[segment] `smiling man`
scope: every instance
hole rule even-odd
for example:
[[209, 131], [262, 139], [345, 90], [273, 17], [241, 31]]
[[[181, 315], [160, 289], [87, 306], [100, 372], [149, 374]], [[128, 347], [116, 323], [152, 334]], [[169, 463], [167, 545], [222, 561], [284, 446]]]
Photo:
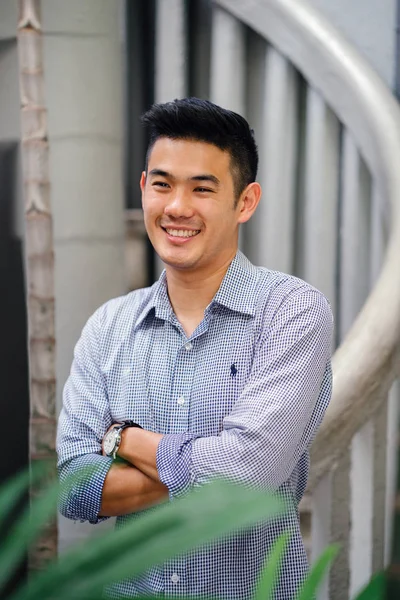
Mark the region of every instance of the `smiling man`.
[[275, 594], [277, 600], [292, 600], [307, 571], [307, 560], [299, 528], [298, 504], [305, 490], [308, 471], [308, 451], [331, 397], [331, 366], [332, 315], [327, 301], [318, 290], [292, 276], [252, 265], [238, 249], [238, 227], [254, 215], [262, 192], [256, 180], [258, 154], [252, 131], [242, 117], [206, 101], [190, 98], [153, 106], [143, 117], [150, 141], [141, 184], [144, 217], [148, 236], [166, 268], [155, 285], [110, 301], [98, 309], [89, 320], [76, 347], [70, 376], [66, 384], [58, 438], [59, 466], [61, 479], [89, 464], [95, 469], [88, 481], [75, 485], [61, 505], [66, 517], [94, 522], [117, 515], [121, 526], [126, 518], [140, 518], [139, 510], [186, 493], [218, 476], [278, 493], [288, 501], [288, 515], [271, 523], [263, 523], [156, 568], [143, 577], [116, 585], [109, 593], [113, 597], [159, 594], [177, 597], [208, 597], [230, 600], [250, 599], [261, 568], [276, 538], [288, 529], [292, 534]]

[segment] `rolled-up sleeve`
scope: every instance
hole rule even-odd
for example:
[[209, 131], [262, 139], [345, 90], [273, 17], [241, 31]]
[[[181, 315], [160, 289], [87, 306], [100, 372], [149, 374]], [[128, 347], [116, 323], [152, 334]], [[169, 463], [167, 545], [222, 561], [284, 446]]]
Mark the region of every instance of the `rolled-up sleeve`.
[[206, 437], [192, 435], [188, 433], [165, 435], [160, 442], [157, 452], [157, 466], [160, 479], [169, 489], [171, 497], [183, 494], [193, 486], [201, 485], [216, 477], [224, 478], [273, 491], [278, 489], [290, 476], [299, 460], [313, 440], [331, 396], [332, 378], [330, 359], [331, 355], [333, 327], [332, 313], [329, 304], [322, 294], [312, 288], [292, 292], [281, 305], [271, 322], [265, 326], [256, 349], [250, 377], [241, 395], [235, 404], [231, 413], [225, 417], [220, 435]]
[[97, 517], [100, 510], [102, 491], [106, 476], [113, 460], [101, 455], [101, 444], [104, 434], [112, 423], [104, 379], [100, 366], [100, 326], [101, 308], [87, 321], [75, 349], [70, 375], [65, 385], [63, 395], [63, 407], [59, 418], [57, 440], [58, 466], [60, 479], [62, 483], [72, 476], [74, 483], [62, 492], [60, 500], [60, 511], [65, 517], [76, 520], [86, 520], [94, 524], [103, 519]]

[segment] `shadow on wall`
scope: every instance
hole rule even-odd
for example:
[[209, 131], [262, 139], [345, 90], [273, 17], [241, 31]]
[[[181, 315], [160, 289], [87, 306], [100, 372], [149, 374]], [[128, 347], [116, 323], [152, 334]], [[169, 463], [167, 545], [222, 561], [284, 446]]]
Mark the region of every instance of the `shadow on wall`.
[[[13, 231], [13, 212], [16, 200], [15, 187], [16, 175], [16, 166], [18, 147], [15, 143], [1, 143], [0, 148], [0, 303], [1, 327], [0, 360], [0, 421], [2, 433], [2, 458], [0, 462], [0, 483], [28, 465], [29, 398], [28, 385], [27, 328], [22, 242]], [[24, 562], [11, 585], [12, 588], [25, 575], [26, 566]], [[6, 533], [0, 530], [0, 539]], [[15, 516], [19, 511], [21, 507], [16, 507]], [[6, 596], [10, 590], [4, 590]]]

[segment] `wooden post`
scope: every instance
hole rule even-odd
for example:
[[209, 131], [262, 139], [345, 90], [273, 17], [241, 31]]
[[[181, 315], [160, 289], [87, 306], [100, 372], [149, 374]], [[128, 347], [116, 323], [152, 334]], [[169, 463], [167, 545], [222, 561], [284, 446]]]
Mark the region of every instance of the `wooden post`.
[[[44, 99], [42, 29], [40, 18], [40, 0], [20, 0], [20, 15], [18, 25], [18, 46], [20, 79], [21, 125], [26, 227], [26, 251], [28, 333], [30, 400], [30, 463], [39, 460], [48, 461], [50, 478], [55, 476], [55, 324], [53, 226], [50, 199], [49, 166], [49, 150], [46, 111]], [[45, 529], [41, 538], [29, 554], [29, 568], [35, 570], [41, 568], [57, 554], [57, 527], [54, 519]], [[31, 489], [31, 496], [36, 494]]]

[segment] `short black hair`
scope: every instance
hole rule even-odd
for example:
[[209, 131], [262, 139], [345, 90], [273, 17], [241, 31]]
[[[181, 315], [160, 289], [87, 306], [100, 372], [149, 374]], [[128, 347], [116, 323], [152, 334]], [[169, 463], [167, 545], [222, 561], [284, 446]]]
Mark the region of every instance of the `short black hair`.
[[247, 185], [255, 181], [257, 175], [258, 161], [258, 152], [253, 131], [246, 120], [237, 113], [223, 108], [209, 101], [191, 97], [160, 104], [154, 104], [142, 117], [142, 123], [147, 129], [149, 136], [149, 143], [146, 158], [146, 171], [151, 150], [157, 140], [162, 137], [200, 141], [212, 144], [231, 155], [231, 164], [236, 200]]

